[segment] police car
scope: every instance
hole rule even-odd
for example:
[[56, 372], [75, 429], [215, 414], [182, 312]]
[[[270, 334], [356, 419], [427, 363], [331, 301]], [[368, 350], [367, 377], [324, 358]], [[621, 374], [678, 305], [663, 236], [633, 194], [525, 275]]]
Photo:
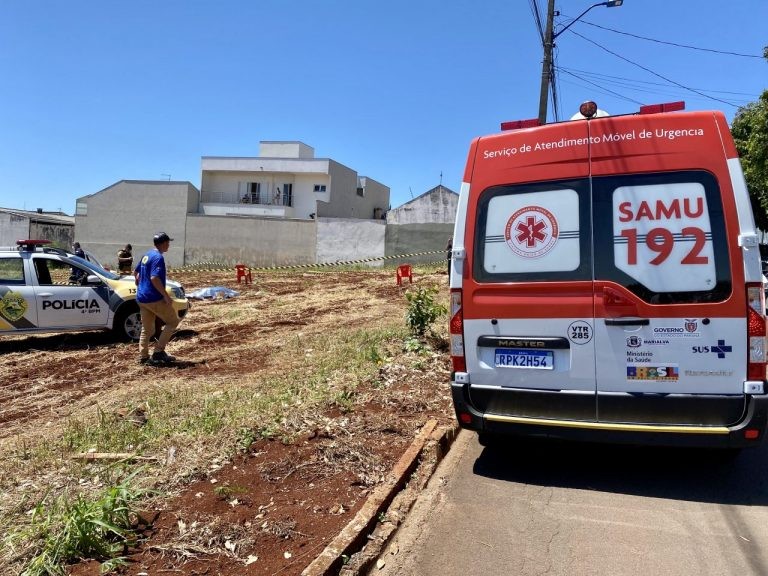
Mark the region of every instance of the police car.
[[[0, 247], [0, 335], [10, 333], [57, 332], [92, 330], [111, 330], [117, 338], [127, 341], [138, 340], [141, 328], [139, 308], [136, 299], [136, 288], [133, 277], [119, 275], [104, 269], [98, 264], [79, 257], [65, 250], [48, 246], [48, 240], [19, 240], [16, 247]], [[189, 303], [180, 284], [168, 280], [166, 288], [173, 301], [173, 306], [180, 318], [185, 316], [189, 309]]]

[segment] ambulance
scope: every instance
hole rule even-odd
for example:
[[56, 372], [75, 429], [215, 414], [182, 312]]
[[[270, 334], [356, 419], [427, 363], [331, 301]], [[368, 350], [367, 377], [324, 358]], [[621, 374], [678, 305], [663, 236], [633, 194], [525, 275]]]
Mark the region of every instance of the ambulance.
[[481, 443], [504, 441], [507, 436], [536, 436], [593, 441], [731, 448], [759, 445], [766, 431], [766, 352], [767, 345], [765, 299], [758, 238], [745, 181], [725, 116], [717, 111], [685, 112], [683, 102], [644, 106], [635, 114], [612, 116], [601, 114], [593, 101], [582, 104], [578, 119], [539, 126], [536, 120], [504, 123], [500, 133], [476, 138], [471, 145], [461, 188], [451, 252], [450, 289], [451, 388], [456, 415], [461, 426], [479, 433]]

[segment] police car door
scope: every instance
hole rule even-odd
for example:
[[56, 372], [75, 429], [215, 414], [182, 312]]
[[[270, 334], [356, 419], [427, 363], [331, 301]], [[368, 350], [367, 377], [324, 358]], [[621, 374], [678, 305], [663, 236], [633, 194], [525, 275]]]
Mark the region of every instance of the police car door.
[[5, 256], [0, 256], [0, 332], [29, 329], [35, 329], [37, 320], [37, 313], [35, 305], [34, 290], [28, 281], [29, 272], [25, 270], [25, 262], [21, 255], [12, 254]]
[[[106, 327], [109, 314], [108, 301], [109, 288], [102, 283], [96, 286], [72, 285], [68, 283], [73, 270], [73, 265], [60, 260], [42, 255], [33, 255], [32, 260], [36, 283], [35, 291], [38, 313], [38, 327], [43, 328], [95, 328]], [[84, 268], [77, 268], [86, 276], [88, 271]]]
[[722, 199], [715, 176], [705, 170], [692, 170], [593, 178], [596, 299], [595, 337], [597, 356], [598, 419], [602, 421], [672, 424], [727, 424], [739, 418], [743, 404], [743, 382], [746, 376], [746, 328], [744, 299], [732, 285]]

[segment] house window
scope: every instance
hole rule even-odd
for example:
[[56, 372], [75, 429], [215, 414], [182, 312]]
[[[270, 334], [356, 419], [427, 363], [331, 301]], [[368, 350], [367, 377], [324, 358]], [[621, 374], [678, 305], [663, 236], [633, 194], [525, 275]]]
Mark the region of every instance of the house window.
[[290, 207], [293, 205], [292, 200], [292, 183], [286, 183], [282, 185], [281, 194], [281, 205]]
[[357, 195], [361, 197], [364, 197], [364, 188], [362, 187], [358, 187], [357, 190]]
[[326, 185], [316, 185], [318, 184], [314, 185], [314, 192], [319, 193], [325, 193], [326, 191]]
[[261, 184], [258, 182], [249, 182], [248, 185], [248, 191], [251, 201], [251, 203], [256, 204], [260, 203], [260, 194]]
[[258, 182], [240, 182], [238, 185], [238, 189], [240, 196], [240, 202], [250, 204], [260, 204], [260, 196], [261, 184]]

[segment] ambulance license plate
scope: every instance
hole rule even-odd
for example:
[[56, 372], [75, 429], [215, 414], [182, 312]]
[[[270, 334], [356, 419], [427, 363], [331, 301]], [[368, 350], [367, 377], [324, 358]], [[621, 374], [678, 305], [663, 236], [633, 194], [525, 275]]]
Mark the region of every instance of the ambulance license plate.
[[523, 349], [500, 349], [495, 349], [495, 367], [500, 368], [518, 368], [537, 369], [552, 370], [554, 367], [554, 357], [552, 351], [531, 350]]

